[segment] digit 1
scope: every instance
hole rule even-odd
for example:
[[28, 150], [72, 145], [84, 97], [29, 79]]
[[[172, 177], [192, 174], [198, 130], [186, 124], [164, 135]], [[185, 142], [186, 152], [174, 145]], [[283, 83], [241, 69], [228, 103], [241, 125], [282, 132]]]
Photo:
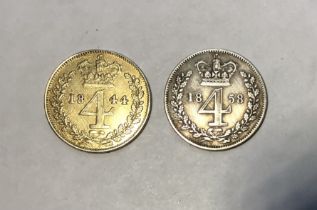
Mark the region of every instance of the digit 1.
[[188, 98], [189, 102], [193, 102], [193, 100], [192, 93], [188, 93]]
[[70, 104], [74, 104], [75, 102], [74, 95], [75, 94], [71, 93], [69, 95], [69, 102]]

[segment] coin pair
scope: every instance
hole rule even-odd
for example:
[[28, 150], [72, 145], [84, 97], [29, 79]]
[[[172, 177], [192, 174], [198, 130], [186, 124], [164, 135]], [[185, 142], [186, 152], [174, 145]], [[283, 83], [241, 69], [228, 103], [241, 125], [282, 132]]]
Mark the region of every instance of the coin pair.
[[[148, 119], [151, 107], [151, 97], [149, 85], [142, 71], [134, 62], [122, 55], [114, 52], [101, 50], [90, 50], [73, 55], [65, 61], [55, 70], [48, 83], [45, 95], [45, 109], [48, 120], [55, 133], [65, 142], [78, 149], [91, 152], [107, 152], [120, 148], [132, 141], [141, 131]], [[199, 52], [183, 60], [173, 71], [168, 80], [165, 91], [165, 108], [168, 119], [176, 132], [186, 141], [200, 148], [211, 150], [224, 150], [238, 145], [248, 140], [259, 127], [263, 120], [267, 106], [267, 97], [264, 82], [257, 70], [250, 62], [238, 54], [224, 50], [211, 49]]]

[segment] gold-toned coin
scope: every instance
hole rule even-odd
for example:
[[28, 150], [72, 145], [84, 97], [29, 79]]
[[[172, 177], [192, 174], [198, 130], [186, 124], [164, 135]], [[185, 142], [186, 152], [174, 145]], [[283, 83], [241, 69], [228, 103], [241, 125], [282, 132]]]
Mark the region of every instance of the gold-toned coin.
[[238, 54], [225, 50], [211, 49], [196, 53], [188, 57], [179, 64], [173, 71], [168, 80], [165, 91], [165, 107], [168, 118], [175, 131], [185, 140], [189, 143], [200, 148], [210, 150], [222, 150], [231, 148], [241, 144], [249, 139], [256, 131], [260, 126], [264, 118], [267, 107], [267, 95], [264, 82], [257, 69], [247, 60]]
[[48, 83], [45, 95], [45, 109], [48, 120], [55, 133], [64, 141], [75, 148], [85, 151], [94, 152], [105, 152], [117, 149], [125, 145], [133, 140], [143, 128], [149, 116], [150, 108], [150, 91], [148, 83], [144, 75], [138, 66], [133, 62], [127, 58], [115, 52], [99, 50], [88, 50], [90, 51], [81, 52], [72, 56], [65, 61], [55, 70]]

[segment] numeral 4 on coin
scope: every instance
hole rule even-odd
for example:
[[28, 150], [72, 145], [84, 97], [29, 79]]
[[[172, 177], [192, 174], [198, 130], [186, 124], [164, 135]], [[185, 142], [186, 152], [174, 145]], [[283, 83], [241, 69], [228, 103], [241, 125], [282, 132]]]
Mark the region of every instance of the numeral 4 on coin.
[[[223, 89], [221, 88], [217, 88], [219, 89], [214, 89], [205, 101], [203, 101], [203, 97], [201, 93], [188, 93], [188, 101], [191, 102], [203, 103], [199, 110], [198, 111], [199, 114], [213, 114], [214, 118], [213, 122], [208, 122], [209, 126], [214, 127], [212, 126], [220, 127], [225, 126], [228, 124], [224, 122], [223, 121], [223, 114], [227, 114], [231, 113], [232, 109], [231, 105], [230, 105], [225, 109], [223, 109]], [[228, 96], [228, 100], [230, 104], [232, 104], [236, 103], [240, 104], [244, 103], [244, 95], [239, 93], [239, 94], [230, 93]], [[208, 105], [214, 101], [214, 105], [213, 109], [208, 108]]]
[[[118, 100], [116, 94], [112, 95], [109, 99], [110, 103], [113, 104], [117, 104]], [[129, 100], [128, 100], [126, 95], [125, 95], [121, 97], [120, 101], [122, 105], [127, 105], [127, 104]]]
[[[87, 104], [84, 107], [80, 112], [79, 114], [85, 116], [96, 116], [96, 123], [94, 124], [90, 124], [90, 128], [93, 129], [102, 129], [109, 128], [109, 126], [105, 124], [104, 119], [105, 121], [105, 116], [109, 116], [113, 114], [111, 111], [114, 108], [112, 107], [107, 111], [105, 110], [104, 105], [104, 95], [103, 90], [99, 90], [101, 91], [97, 91]], [[89, 111], [91, 110], [95, 110], [95, 112]]]
[[[110, 109], [106, 110], [105, 105], [104, 96], [104, 92], [103, 90], [99, 90], [91, 98], [80, 112], [79, 114], [83, 116], [95, 116], [96, 118], [96, 122], [95, 124], [91, 124], [88, 126], [92, 129], [103, 129], [110, 128], [108, 127], [110, 126], [105, 124], [105, 117], [107, 116], [111, 116], [113, 113], [110, 111], [115, 107], [110, 107]], [[122, 105], [127, 105], [128, 101], [129, 101], [126, 95], [122, 96], [118, 101], [116, 93], [114, 94], [108, 99], [111, 104], [116, 104], [120, 101], [121, 106]], [[69, 103], [71, 104], [76, 103], [80, 104], [84, 102], [84, 98], [85, 99], [83, 94], [78, 94], [75, 98], [75, 95], [71, 93], [70, 96]]]
[[[221, 88], [217, 89], [215, 89], [209, 96], [207, 99], [200, 108], [198, 112], [200, 114], [214, 114], [214, 121], [207, 124], [210, 126], [225, 126], [228, 124], [224, 122], [223, 121], [223, 114], [226, 114], [231, 113], [231, 105], [229, 105], [226, 109], [222, 109], [222, 104], [223, 106], [222, 99], [223, 101], [222, 97], [223, 89]], [[214, 101], [214, 109], [206, 109], [208, 105], [213, 99]]]

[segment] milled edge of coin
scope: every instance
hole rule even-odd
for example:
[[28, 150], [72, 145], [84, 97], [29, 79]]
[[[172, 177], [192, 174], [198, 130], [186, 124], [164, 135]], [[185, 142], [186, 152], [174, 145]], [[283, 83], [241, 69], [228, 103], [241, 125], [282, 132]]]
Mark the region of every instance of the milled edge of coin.
[[[168, 78], [168, 80], [165, 86], [164, 99], [165, 113], [174, 131], [184, 140], [188, 143], [192, 145], [201, 149], [213, 151], [221, 151], [230, 149], [238, 146], [244, 143], [250, 139], [257, 131], [260, 127], [264, 121], [265, 116], [267, 111], [268, 103], [268, 96], [267, 91], [264, 80], [260, 73], [257, 69], [251, 62], [241, 55], [235, 52], [229, 50], [223, 49], [218, 49], [210, 48], [212, 49], [207, 49], [199, 51], [193, 54], [188, 56], [184, 59], [173, 69]], [[259, 120], [258, 119], [255, 125], [247, 134], [245, 138], [239, 140], [232, 144], [226, 143], [222, 146], [207, 147], [199, 145], [191, 141], [181, 134], [175, 126], [172, 120], [168, 110], [168, 104], [167, 100], [168, 92], [168, 86], [172, 83], [172, 79], [180, 67], [186, 62], [192, 58], [198, 55], [208, 53], [224, 53], [235, 57], [242, 60], [244, 62], [252, 69], [256, 76], [260, 78], [259, 83], [261, 86], [261, 90], [263, 90], [263, 104], [261, 107], [263, 110]]]
[[[133, 61], [129, 58], [119, 53], [112, 51], [108, 50], [94, 49], [89, 50], [81, 51], [74, 54], [67, 58], [56, 68], [55, 68], [48, 81], [45, 89], [44, 100], [44, 109], [47, 121], [48, 121], [50, 126], [54, 132], [62, 141], [66, 143], [72, 147], [77, 149], [83, 151], [90, 153], [104, 153], [113, 151], [121, 148], [125, 146], [130, 143], [137, 138], [137, 136], [141, 134], [142, 131], [145, 127], [148, 121], [150, 116], [152, 103], [151, 92], [150, 86], [147, 79], [145, 75], [139, 66]], [[54, 77], [60, 70], [64, 66], [73, 59], [83, 55], [89, 54], [92, 53], [108, 53], [119, 57], [125, 61], [132, 65], [139, 71], [141, 76], [144, 78], [146, 87], [147, 93], [145, 93], [148, 97], [148, 106], [144, 120], [140, 124], [138, 128], [130, 138], [130, 139], [123, 143], [111, 148], [107, 149], [88, 149], [82, 148], [72, 144], [62, 137], [56, 130], [54, 126], [49, 117], [47, 106], [47, 93], [51, 82]]]

